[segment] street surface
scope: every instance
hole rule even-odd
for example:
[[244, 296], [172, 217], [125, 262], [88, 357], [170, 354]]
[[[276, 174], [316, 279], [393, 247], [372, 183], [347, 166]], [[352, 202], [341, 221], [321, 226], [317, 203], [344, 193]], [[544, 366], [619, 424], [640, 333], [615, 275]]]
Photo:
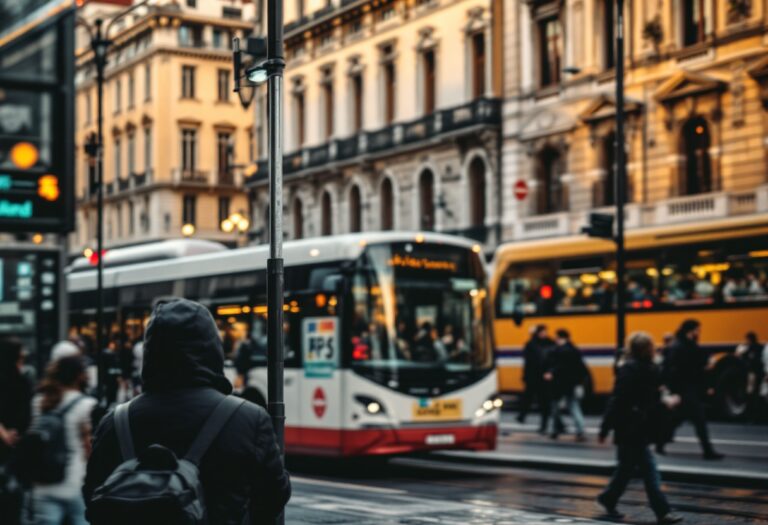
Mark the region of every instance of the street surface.
[[[435, 454], [425, 456], [397, 458], [385, 463], [376, 461], [291, 458], [289, 463], [294, 483], [294, 495], [287, 510], [286, 521], [291, 524], [470, 524], [487, 525], [520, 524], [592, 524], [609, 523], [594, 503], [594, 498], [607, 482], [606, 474], [579, 474], [572, 465], [581, 461], [612, 463], [613, 447], [597, 444], [593, 433], [598, 420], [589, 417], [587, 426], [593, 429], [586, 444], [574, 443], [572, 436], [563, 436], [557, 442], [537, 435], [533, 423], [539, 423], [535, 416], [523, 427], [514, 422], [511, 414], [504, 414], [498, 454], [502, 459], [495, 464], [486, 458], [481, 462]], [[748, 476], [768, 473], [768, 443], [765, 426], [717, 423], [710, 426], [717, 448], [728, 455], [724, 462], [701, 461], [698, 445], [689, 427], [680, 428], [677, 442], [668, 447], [669, 455], [659, 459], [662, 467], [683, 469], [689, 481], [665, 481], [664, 488], [674, 508], [691, 524], [768, 524], [768, 484], [755, 482]], [[641, 482], [635, 480], [620, 504], [620, 510], [626, 514], [623, 523], [641, 525], [656, 523], [648, 506]], [[544, 456], [553, 464], [560, 460], [564, 467], [519, 468], [503, 460], [505, 456]], [[703, 483], [697, 481], [697, 473], [719, 470], [731, 473], [727, 483]]]

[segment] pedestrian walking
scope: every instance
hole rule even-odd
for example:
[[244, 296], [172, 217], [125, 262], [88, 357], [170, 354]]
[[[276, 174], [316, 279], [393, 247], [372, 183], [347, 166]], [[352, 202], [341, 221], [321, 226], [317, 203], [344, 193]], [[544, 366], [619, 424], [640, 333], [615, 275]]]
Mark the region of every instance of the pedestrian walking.
[[642, 332], [635, 332], [629, 336], [627, 343], [629, 354], [627, 361], [618, 369], [614, 389], [601, 425], [599, 440], [602, 444], [612, 431], [617, 449], [617, 467], [607, 487], [596, 499], [605, 510], [607, 515], [616, 520], [623, 516], [617, 509], [617, 505], [636, 469], [641, 474], [649, 502], [659, 524], [672, 524], [682, 521], [682, 517], [672, 513], [670, 505], [661, 489], [660, 478], [654, 457], [649, 448], [655, 416], [661, 405], [660, 389], [661, 385], [660, 374], [653, 362], [654, 344], [649, 334]]
[[[92, 412], [97, 403], [96, 399], [83, 394], [88, 382], [84, 357], [77, 355], [68, 355], [50, 363], [44, 377], [32, 402], [33, 418], [28, 434], [22, 439], [21, 446], [25, 475], [32, 484], [31, 495], [31, 509], [24, 513], [31, 518], [30, 523], [34, 525], [85, 525], [85, 506], [80, 492], [85, 474], [86, 461], [90, 451]], [[61, 434], [61, 440], [47, 438], [57, 432]], [[38, 439], [37, 434], [41, 434], [43, 439]]]
[[550, 437], [557, 439], [559, 435], [565, 428], [561, 417], [561, 407], [563, 403], [573, 419], [577, 441], [585, 441], [584, 420], [579, 392], [583, 387], [588, 378], [589, 374], [580, 350], [572, 343], [570, 333], [563, 328], [556, 331], [556, 347], [551, 353], [551, 359], [548, 359], [549, 366], [544, 375], [544, 379], [550, 382], [552, 395], [551, 406], [552, 429]]
[[[104, 418], [96, 432], [83, 491], [91, 523], [139, 523], [147, 513], [157, 519], [162, 514], [148, 493], [146, 499], [118, 501], [113, 496], [121, 490], [121, 478], [144, 484], [148, 478], [131, 477], [144, 464], [151, 465], [155, 473], [178, 469], [202, 492], [201, 500], [193, 500], [196, 509], [204, 509], [209, 525], [269, 522], [281, 513], [290, 496], [290, 481], [284, 467], [269, 417], [265, 410], [247, 401], [229, 396], [233, 389], [223, 372], [224, 357], [221, 339], [211, 313], [200, 304], [184, 299], [174, 299], [156, 304], [146, 330], [142, 371], [143, 393]], [[164, 505], [179, 502], [164, 500]], [[108, 511], [119, 507], [119, 512]]]
[[26, 430], [29, 424], [31, 413], [32, 385], [22, 372], [23, 360], [23, 347], [20, 342], [12, 339], [0, 339], [0, 515], [2, 522], [11, 525], [16, 525], [20, 522], [23, 497], [23, 493], [16, 469], [16, 446], [20, 437]]
[[689, 420], [693, 424], [702, 449], [704, 459], [711, 460], [723, 459], [723, 455], [715, 451], [710, 439], [707, 424], [704, 407], [704, 396], [706, 392], [706, 370], [708, 363], [708, 356], [698, 343], [701, 331], [701, 323], [694, 319], [688, 319], [682, 323], [668, 349], [667, 357], [664, 362], [664, 381], [671, 392], [680, 396], [681, 402], [679, 411], [682, 418]]
[[539, 430], [542, 434], [546, 433], [550, 411], [550, 402], [546, 386], [543, 381], [544, 361], [547, 355], [554, 347], [554, 343], [549, 337], [546, 325], [538, 324], [532, 329], [530, 338], [523, 349], [523, 375], [524, 391], [521, 397], [519, 414], [517, 420], [520, 424], [524, 423], [533, 403], [537, 402], [541, 413], [541, 420]]

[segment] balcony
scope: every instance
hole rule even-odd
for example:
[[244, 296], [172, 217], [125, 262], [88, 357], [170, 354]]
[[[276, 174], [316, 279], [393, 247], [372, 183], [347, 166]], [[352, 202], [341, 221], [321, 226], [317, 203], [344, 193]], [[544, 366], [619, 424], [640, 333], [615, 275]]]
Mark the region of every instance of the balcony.
[[117, 179], [117, 188], [119, 192], [123, 192], [128, 190], [130, 187], [130, 178], [121, 178]]
[[[332, 164], [350, 164], [365, 157], [378, 156], [394, 153], [406, 146], [415, 146], [421, 143], [453, 133], [466, 133], [478, 126], [499, 126], [501, 121], [501, 99], [487, 99], [483, 98], [452, 108], [437, 111], [427, 116], [407, 122], [397, 123], [372, 131], [362, 131], [354, 135], [340, 139], [335, 139], [317, 146], [306, 147], [284, 156], [284, 174], [291, 174], [314, 168], [319, 168]], [[267, 161], [258, 161], [256, 173], [245, 179], [245, 185], [249, 186], [264, 182], [267, 178]]]
[[[649, 204], [630, 203], [625, 206], [625, 228], [630, 229], [688, 223], [768, 212], [768, 185], [763, 185], [752, 190], [735, 192], [721, 192], [673, 198]], [[525, 240], [579, 234], [582, 226], [587, 225], [589, 212], [614, 213], [615, 208], [600, 208], [581, 212], [566, 212], [526, 217], [518, 221], [514, 226], [513, 236], [515, 240]]]
[[210, 180], [208, 172], [199, 170], [194, 170], [179, 168], [175, 168], [172, 173], [173, 177], [173, 183], [178, 185], [183, 184], [208, 185]]

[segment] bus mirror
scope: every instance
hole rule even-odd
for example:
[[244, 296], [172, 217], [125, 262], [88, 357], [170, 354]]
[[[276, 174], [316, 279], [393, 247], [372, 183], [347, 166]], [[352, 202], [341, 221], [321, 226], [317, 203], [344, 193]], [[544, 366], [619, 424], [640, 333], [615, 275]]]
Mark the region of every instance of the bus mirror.
[[514, 323], [518, 328], [522, 325], [524, 318], [524, 313], [519, 309], [515, 309], [512, 315], [512, 319]]

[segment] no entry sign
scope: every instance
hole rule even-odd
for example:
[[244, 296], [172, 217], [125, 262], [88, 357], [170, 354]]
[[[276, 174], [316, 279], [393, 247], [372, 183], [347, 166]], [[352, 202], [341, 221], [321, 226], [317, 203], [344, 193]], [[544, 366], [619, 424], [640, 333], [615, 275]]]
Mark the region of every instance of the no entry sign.
[[312, 406], [315, 414], [317, 418], [322, 418], [326, 411], [327, 405], [325, 393], [322, 388], [317, 387], [314, 392], [312, 402]]
[[529, 188], [525, 180], [520, 179], [515, 183], [514, 188], [514, 194], [516, 199], [522, 201], [528, 196], [529, 192]]

